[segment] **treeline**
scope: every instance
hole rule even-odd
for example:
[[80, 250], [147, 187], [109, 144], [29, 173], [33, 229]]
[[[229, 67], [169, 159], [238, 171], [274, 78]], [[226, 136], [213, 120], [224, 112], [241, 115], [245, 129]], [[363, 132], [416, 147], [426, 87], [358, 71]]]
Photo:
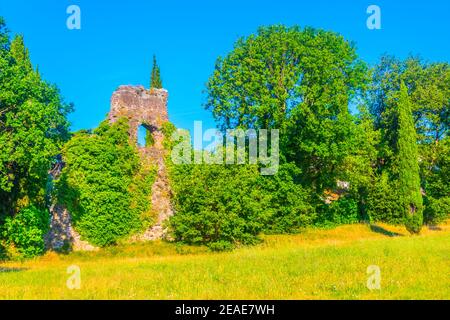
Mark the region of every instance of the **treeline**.
[[[168, 161], [175, 213], [169, 222], [170, 236], [180, 242], [208, 245], [212, 250], [226, 250], [241, 244], [256, 244], [260, 233], [292, 233], [308, 226], [328, 227], [339, 224], [382, 221], [404, 225], [413, 233], [418, 233], [423, 224], [436, 224], [447, 218], [450, 211], [449, 173], [450, 147], [449, 137], [450, 69], [448, 63], [426, 63], [416, 58], [401, 60], [386, 56], [373, 68], [357, 57], [355, 47], [338, 34], [309, 28], [272, 26], [259, 29], [256, 34], [238, 40], [233, 51], [217, 61], [215, 69], [207, 84], [207, 109], [211, 111], [220, 129], [280, 129], [280, 166], [275, 176], [261, 176], [258, 165], [176, 165]], [[42, 79], [37, 69], [33, 68], [21, 35], [11, 40], [0, 19], [0, 257], [35, 256], [45, 251], [44, 238], [49, 226], [49, 205], [59, 202], [71, 211], [75, 227], [83, 238], [98, 246], [113, 245], [151, 225], [154, 219], [149, 202], [155, 174], [154, 168], [140, 165], [136, 147], [127, 139], [128, 125], [124, 120], [112, 125], [104, 121], [96, 130], [69, 134], [67, 116], [73, 107], [61, 99], [58, 89]], [[166, 149], [170, 149], [178, 142], [170, 139], [176, 127], [167, 123], [164, 127]], [[49, 171], [61, 158], [65, 165], [57, 180], [50, 179]]]
[[178, 165], [172, 167], [172, 185], [175, 191], [176, 216], [170, 221], [176, 239], [189, 243], [206, 244], [215, 249], [228, 248], [240, 243], [254, 243], [259, 232], [274, 233], [296, 232], [309, 225], [326, 226], [349, 223], [382, 221], [395, 224], [404, 224], [411, 233], [419, 233], [423, 224], [436, 224], [447, 218], [450, 212], [449, 161], [450, 67], [448, 63], [427, 63], [413, 56], [403, 61], [389, 56], [382, 57], [378, 65], [371, 67], [358, 57], [354, 45], [336, 33], [308, 28], [272, 26], [259, 29], [257, 33], [238, 40], [232, 52], [217, 60], [214, 72], [207, 83], [207, 109], [211, 111], [221, 129], [279, 129], [281, 166], [276, 176], [260, 176], [254, 165]]

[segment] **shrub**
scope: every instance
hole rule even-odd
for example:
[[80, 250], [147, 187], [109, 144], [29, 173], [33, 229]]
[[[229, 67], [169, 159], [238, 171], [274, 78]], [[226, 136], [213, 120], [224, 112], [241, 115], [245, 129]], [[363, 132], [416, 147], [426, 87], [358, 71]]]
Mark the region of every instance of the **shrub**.
[[184, 165], [172, 166], [171, 173], [172, 188], [174, 193], [174, 204], [175, 214], [170, 220], [170, 225], [173, 235], [176, 240], [192, 244], [206, 244], [213, 250], [227, 250], [237, 244], [252, 244], [258, 241], [257, 234], [261, 232], [270, 215], [270, 210], [268, 210], [269, 199], [261, 186], [259, 179], [260, 175], [256, 166], [248, 165]]
[[317, 218], [315, 224], [319, 226], [332, 226], [346, 224], [351, 224], [360, 222], [361, 218], [359, 213], [359, 209], [357, 200], [347, 196], [345, 196], [329, 204], [323, 204], [319, 206], [319, 213]]
[[424, 222], [428, 224], [438, 224], [445, 221], [450, 215], [450, 197], [445, 197], [437, 199], [430, 197], [425, 198]]
[[389, 182], [387, 173], [384, 173], [377, 178], [373, 185], [369, 190], [366, 207], [367, 209], [367, 213], [371, 222], [384, 222], [394, 224], [404, 224], [403, 206], [399, 200], [398, 189], [394, 182]]
[[289, 233], [298, 232], [300, 228], [310, 225], [314, 219], [316, 214], [313, 206], [311, 206], [309, 197], [307, 191], [298, 183], [295, 180], [301, 173], [300, 169], [294, 164], [283, 164], [279, 166], [278, 173], [273, 176], [260, 176], [261, 182], [264, 191], [270, 199], [269, 206], [266, 210], [270, 211], [271, 215], [267, 224], [263, 230], [267, 233]]
[[42, 254], [45, 250], [44, 236], [48, 232], [49, 226], [49, 212], [46, 210], [39, 209], [33, 206], [22, 209], [15, 217], [7, 217], [4, 225], [2, 234], [6, 241], [6, 245], [14, 246], [21, 255], [26, 258], [30, 258]]

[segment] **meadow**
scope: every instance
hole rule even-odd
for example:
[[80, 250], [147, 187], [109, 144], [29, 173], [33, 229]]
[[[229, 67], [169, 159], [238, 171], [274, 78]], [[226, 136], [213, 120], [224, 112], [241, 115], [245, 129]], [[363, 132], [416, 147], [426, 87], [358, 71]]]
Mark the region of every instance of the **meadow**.
[[[242, 247], [230, 252], [218, 253], [210, 252], [204, 247], [186, 246], [163, 242], [139, 243], [116, 246], [95, 252], [75, 252], [65, 255], [50, 253], [32, 260], [0, 263], [0, 299], [450, 299], [450, 226], [448, 223], [434, 228], [423, 228], [421, 235], [411, 236], [404, 228], [381, 224], [371, 226], [360, 224], [342, 226], [332, 229], [308, 229], [298, 235], [276, 235], [264, 236], [261, 244], [251, 247]], [[370, 264], [379, 266], [381, 273], [381, 289], [369, 290], [367, 286], [367, 268]], [[71, 275], [67, 273], [68, 266], [79, 266], [81, 273], [81, 289], [69, 289], [66, 283]]]

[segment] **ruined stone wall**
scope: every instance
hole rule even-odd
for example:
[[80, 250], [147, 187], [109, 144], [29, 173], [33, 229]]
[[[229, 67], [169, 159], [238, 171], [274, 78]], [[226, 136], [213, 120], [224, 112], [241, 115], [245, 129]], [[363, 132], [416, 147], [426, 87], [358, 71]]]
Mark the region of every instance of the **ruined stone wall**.
[[162, 138], [160, 131], [162, 124], [168, 121], [167, 105], [168, 93], [165, 89], [155, 89], [147, 90], [142, 86], [129, 86], [120, 86], [113, 94], [111, 98], [111, 108], [108, 117], [110, 122], [113, 123], [122, 117], [126, 117], [129, 121], [130, 129], [130, 138], [137, 144], [137, 133], [139, 125], [143, 125], [154, 134], [155, 142], [159, 142]]
[[[108, 119], [112, 124], [122, 117], [127, 117], [130, 127], [129, 133], [131, 142], [137, 144], [137, 132], [140, 125], [142, 125], [153, 134], [154, 142], [153, 146], [144, 146], [139, 149], [142, 163], [154, 165], [158, 171], [152, 190], [152, 195], [148, 200], [152, 205], [152, 209], [156, 218], [155, 224], [142, 234], [134, 235], [131, 240], [136, 241], [156, 240], [165, 237], [167, 231], [164, 223], [173, 213], [170, 200], [171, 192], [165, 163], [166, 151], [163, 146], [164, 137], [161, 129], [163, 124], [168, 121], [167, 102], [169, 93], [164, 89], [155, 89], [147, 90], [142, 86], [132, 86], [128, 85], [119, 87], [112, 95]], [[68, 245], [74, 250], [93, 250], [98, 249], [81, 239], [79, 235], [73, 228], [70, 214], [67, 209], [60, 205], [55, 204], [50, 208], [51, 218], [50, 230], [46, 237], [47, 249], [58, 250]], [[62, 161], [60, 166], [50, 174], [54, 180], [58, 177], [62, 169], [63, 164]]]
[[164, 123], [168, 121], [167, 103], [168, 99], [168, 92], [164, 89], [153, 89], [147, 90], [142, 86], [126, 86], [120, 86], [113, 94], [111, 100], [111, 109], [108, 117], [110, 122], [113, 123], [121, 117], [125, 117], [129, 120], [130, 130], [129, 135], [133, 143], [137, 144], [137, 135], [138, 127], [142, 125], [153, 134], [154, 142], [153, 146], [145, 146], [140, 148], [140, 152], [141, 162], [145, 164], [149, 163], [157, 167], [157, 174], [156, 179], [152, 188], [152, 195], [150, 201], [152, 205], [152, 210], [156, 217], [156, 223], [142, 234], [135, 235], [132, 240], [139, 241], [154, 240], [164, 238], [167, 232], [165, 223], [173, 214], [170, 198], [171, 198], [171, 191], [166, 167], [164, 162], [167, 150], [164, 149], [163, 144], [164, 137], [161, 128]]

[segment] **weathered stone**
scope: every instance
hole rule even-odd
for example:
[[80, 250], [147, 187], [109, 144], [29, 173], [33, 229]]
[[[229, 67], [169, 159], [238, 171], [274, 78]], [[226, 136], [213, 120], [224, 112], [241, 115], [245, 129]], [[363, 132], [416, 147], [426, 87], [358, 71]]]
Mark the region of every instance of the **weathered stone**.
[[147, 90], [142, 86], [120, 86], [113, 94], [111, 100], [111, 110], [108, 117], [110, 122], [113, 123], [122, 117], [127, 117], [130, 127], [129, 135], [133, 143], [137, 144], [137, 133], [139, 126], [143, 125], [152, 133], [154, 142], [153, 146], [146, 146], [140, 147], [140, 156], [143, 163], [150, 163], [157, 166], [157, 174], [156, 179], [152, 187], [152, 193], [151, 197], [152, 209], [157, 218], [156, 223], [142, 234], [136, 235], [132, 237], [132, 241], [137, 241], [154, 240], [163, 238], [167, 235], [167, 230], [164, 225], [168, 218], [173, 215], [170, 198], [171, 198], [171, 191], [164, 161], [166, 155], [166, 151], [163, 146], [164, 137], [161, 128], [164, 123], [168, 121], [167, 105], [168, 93], [165, 89], [153, 89]]
[[81, 240], [81, 236], [73, 229], [70, 215], [67, 209], [61, 205], [53, 205], [50, 209], [51, 217], [50, 230], [45, 239], [47, 249], [58, 251], [64, 251], [68, 250], [75, 251], [89, 251], [98, 250], [98, 248], [90, 244], [86, 241]]
[[[90, 244], [86, 241], [81, 240], [81, 236], [75, 231], [72, 225], [71, 215], [65, 207], [59, 204], [55, 203], [49, 208], [50, 216], [50, 228], [44, 239], [47, 250], [62, 251], [89, 251], [98, 250], [98, 248]], [[53, 168], [49, 173], [52, 180], [57, 179], [60, 175], [63, 168], [64, 164], [60, 157], [59, 157], [57, 162]]]
[[[154, 140], [153, 146], [139, 147], [141, 162], [145, 164], [151, 164], [157, 166], [157, 176], [152, 188], [151, 202], [153, 211], [157, 218], [155, 224], [143, 233], [132, 237], [133, 241], [155, 240], [166, 237], [167, 231], [164, 225], [167, 219], [173, 215], [170, 198], [171, 192], [164, 160], [167, 152], [163, 146], [164, 137], [161, 128], [164, 123], [168, 121], [167, 105], [168, 93], [165, 89], [155, 89], [147, 90], [142, 86], [128, 86], [119, 87], [113, 94], [111, 98], [111, 107], [108, 117], [110, 123], [116, 122], [119, 118], [124, 117], [128, 119], [130, 127], [129, 135], [132, 142], [137, 144], [137, 133], [139, 126], [143, 125], [152, 133]], [[88, 251], [98, 249], [82, 239], [72, 226], [71, 216], [66, 207], [56, 203], [50, 208], [51, 218], [50, 230], [45, 239], [47, 248], [53, 250], [63, 250], [63, 249]], [[49, 175], [54, 179], [58, 178], [64, 165], [61, 159]]]
[[111, 123], [116, 122], [119, 118], [124, 117], [128, 119], [130, 127], [130, 138], [137, 143], [137, 132], [140, 125], [144, 126], [153, 133], [156, 143], [162, 142], [162, 135], [160, 131], [162, 124], [168, 121], [167, 105], [168, 93], [165, 89], [152, 89], [149, 91], [142, 86], [131, 86], [120, 86], [113, 94], [111, 100], [111, 109], [108, 118]]

